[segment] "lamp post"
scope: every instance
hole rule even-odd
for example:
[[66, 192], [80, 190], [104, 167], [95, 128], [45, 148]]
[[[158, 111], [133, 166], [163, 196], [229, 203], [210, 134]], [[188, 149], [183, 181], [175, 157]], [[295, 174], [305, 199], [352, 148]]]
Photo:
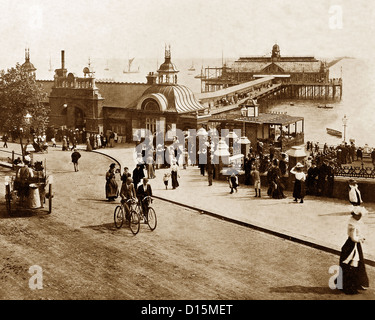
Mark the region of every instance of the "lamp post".
[[345, 114], [344, 117], [342, 119], [344, 130], [344, 144], [346, 141], [346, 130], [348, 119]]
[[[23, 145], [23, 136], [24, 130], [21, 126], [20, 128], [20, 138], [21, 152], [23, 160], [24, 160], [25, 153]], [[26, 115], [24, 117], [26, 126], [29, 127], [30, 123], [31, 123], [32, 115], [28, 112], [26, 112]]]
[[245, 120], [247, 115], [247, 107], [245, 106], [244, 105], [241, 109], [241, 114], [243, 118], [243, 132], [242, 136], [246, 136], [245, 124]]

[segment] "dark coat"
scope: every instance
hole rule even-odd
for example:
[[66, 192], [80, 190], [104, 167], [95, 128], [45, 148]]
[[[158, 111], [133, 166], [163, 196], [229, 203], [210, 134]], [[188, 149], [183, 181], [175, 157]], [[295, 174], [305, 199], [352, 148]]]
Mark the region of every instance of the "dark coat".
[[143, 184], [141, 184], [137, 189], [137, 197], [141, 199], [142, 199], [147, 196], [152, 196], [152, 190], [151, 185], [147, 184], [145, 189]]
[[81, 154], [77, 151], [76, 151], [72, 153], [71, 158], [73, 163], [78, 163], [78, 161], [81, 156]]
[[142, 167], [136, 167], [133, 171], [133, 177], [132, 175], [134, 186], [137, 187], [137, 186], [144, 177], [145, 177], [144, 172]]

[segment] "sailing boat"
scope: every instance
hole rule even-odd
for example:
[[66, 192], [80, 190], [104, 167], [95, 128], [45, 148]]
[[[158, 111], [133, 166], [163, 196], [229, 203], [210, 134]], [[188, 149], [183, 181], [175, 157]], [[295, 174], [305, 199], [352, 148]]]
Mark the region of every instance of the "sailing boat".
[[127, 71], [125, 68], [123, 71], [124, 74], [131, 73], [139, 73], [139, 71], [140, 73], [139, 66], [137, 70], [131, 70], [131, 66], [135, 58], [131, 58], [133, 59], [128, 59], [128, 67]]
[[106, 66], [104, 70], [107, 71], [109, 71], [108, 60], [107, 61]]
[[195, 76], [194, 78], [200, 79], [204, 78], [204, 75], [203, 66], [202, 64], [201, 73]]
[[195, 71], [194, 63], [192, 61], [192, 64], [190, 68], [189, 67], [188, 71]]

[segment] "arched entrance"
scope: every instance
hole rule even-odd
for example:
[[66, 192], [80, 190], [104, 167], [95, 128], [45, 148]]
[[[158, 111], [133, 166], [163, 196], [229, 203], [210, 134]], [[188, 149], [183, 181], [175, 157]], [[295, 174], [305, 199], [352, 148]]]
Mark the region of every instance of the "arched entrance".
[[77, 107], [75, 107], [74, 112], [74, 118], [75, 128], [81, 130], [86, 127], [86, 117], [84, 112], [81, 108]]

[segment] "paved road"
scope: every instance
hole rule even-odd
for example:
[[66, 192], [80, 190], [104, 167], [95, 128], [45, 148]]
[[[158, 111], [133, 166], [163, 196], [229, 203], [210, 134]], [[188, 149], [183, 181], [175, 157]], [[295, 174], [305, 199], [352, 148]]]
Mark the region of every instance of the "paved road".
[[[76, 174], [69, 160], [70, 153], [52, 149], [49, 154], [40, 156], [47, 159], [49, 173], [53, 173], [55, 180], [54, 212], [50, 215], [20, 214], [11, 218], [6, 217], [4, 203], [0, 202], [0, 245], [2, 249], [0, 255], [0, 299], [210, 299], [374, 299], [374, 293], [372, 289], [358, 296], [350, 297], [328, 288], [329, 268], [338, 262], [337, 256], [230, 223], [158, 200], [154, 203], [158, 216], [158, 227], [153, 233], [144, 226], [135, 238], [127, 228], [114, 229], [112, 214], [115, 204], [104, 201], [104, 173], [112, 161], [98, 154], [82, 152], [81, 170]], [[30, 275], [27, 270], [33, 265], [38, 265], [43, 268], [43, 290], [31, 290], [28, 286]], [[373, 268], [367, 267], [372, 286], [375, 273]], [[0, 172], [1, 180], [5, 172]]]

